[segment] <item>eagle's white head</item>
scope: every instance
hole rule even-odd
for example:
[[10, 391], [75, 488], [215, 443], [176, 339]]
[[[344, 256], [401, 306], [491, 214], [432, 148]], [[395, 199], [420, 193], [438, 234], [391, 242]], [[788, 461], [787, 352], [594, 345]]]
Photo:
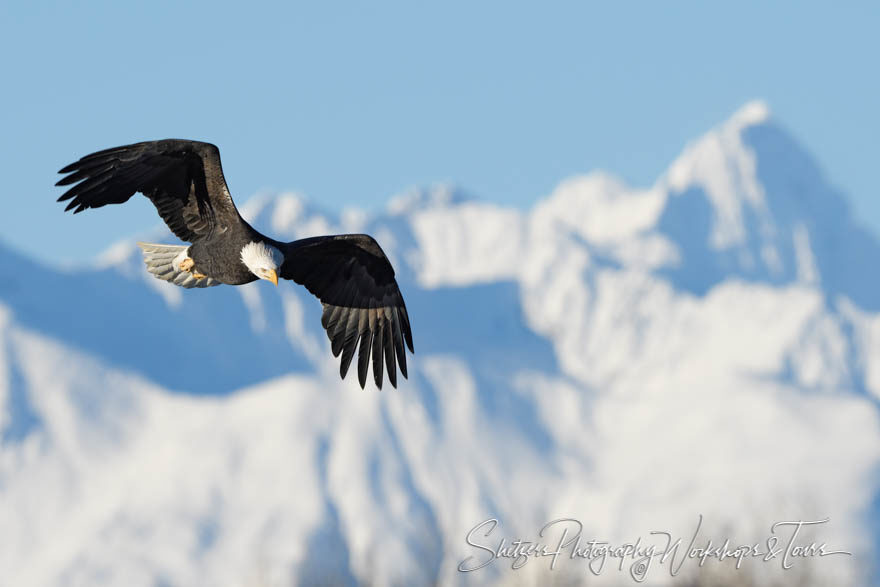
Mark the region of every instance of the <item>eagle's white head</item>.
[[277, 286], [278, 280], [278, 271], [284, 260], [284, 256], [280, 250], [264, 242], [250, 242], [241, 249], [241, 260], [253, 274], [262, 279], [268, 280]]

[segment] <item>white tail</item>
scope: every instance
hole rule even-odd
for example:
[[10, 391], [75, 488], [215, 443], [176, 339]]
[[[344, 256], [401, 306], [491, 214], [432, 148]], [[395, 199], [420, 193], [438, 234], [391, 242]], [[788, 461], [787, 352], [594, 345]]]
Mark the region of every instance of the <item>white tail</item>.
[[180, 245], [164, 245], [138, 242], [137, 245], [142, 249], [144, 261], [149, 272], [158, 278], [186, 288], [216, 286], [222, 282], [209, 277], [198, 280], [189, 272], [181, 270], [179, 266], [181, 261], [187, 257], [188, 246]]

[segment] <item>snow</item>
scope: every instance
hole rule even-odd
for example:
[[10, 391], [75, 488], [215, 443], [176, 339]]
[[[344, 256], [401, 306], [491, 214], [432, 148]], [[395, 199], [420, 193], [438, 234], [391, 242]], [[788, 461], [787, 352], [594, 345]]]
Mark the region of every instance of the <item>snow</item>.
[[[764, 540], [777, 520], [830, 518], [814, 538], [855, 554], [808, 561], [809, 584], [864, 585], [876, 544], [880, 419], [880, 281], [873, 276], [878, 241], [858, 229], [845, 204], [799, 147], [778, 128], [765, 104], [755, 101], [690, 145], [653, 187], [632, 188], [605, 172], [570, 178], [527, 211], [474, 200], [448, 185], [408, 191], [375, 216], [353, 209], [334, 216], [295, 194], [261, 194], [240, 207], [257, 228], [287, 239], [336, 230], [369, 231], [393, 260], [412, 320], [417, 354], [409, 360], [410, 378], [396, 390], [360, 389], [352, 375], [342, 382], [320, 323], [320, 304], [299, 287], [261, 283], [167, 296], [146, 286], [138, 252], [119, 245], [97, 266], [70, 273], [47, 268], [25, 288], [16, 277], [27, 260], [0, 250], [0, 501], [0, 526], [11, 539], [0, 552], [0, 578], [11, 585], [300, 584], [547, 584], [546, 560], [514, 572], [506, 560], [466, 575], [456, 569], [473, 552], [464, 541], [468, 530], [488, 518], [500, 520], [496, 536], [535, 537], [542, 524], [559, 517], [579, 518], [588, 537], [623, 542], [663, 530], [688, 538], [701, 514], [705, 536], [744, 542]], [[803, 577], [751, 559], [743, 572], [757, 584], [805, 584]], [[581, 580], [587, 571], [578, 561], [566, 561], [549, 578]], [[660, 566], [648, 573], [652, 585], [680, 584], [698, 570], [676, 581]], [[624, 574], [609, 568], [593, 584], [630, 584]]]
[[411, 188], [402, 193], [391, 197], [386, 207], [386, 212], [392, 216], [404, 215], [410, 212], [429, 208], [444, 207], [466, 201], [468, 198], [454, 186], [447, 184], [437, 184], [427, 189]]
[[763, 121], [757, 114], [762, 114], [760, 106], [752, 104], [747, 106], [727, 122], [687, 147], [684, 152], [671, 166], [663, 182], [673, 196], [695, 188], [703, 190], [712, 204], [714, 213], [711, 241], [712, 248], [722, 249], [743, 243], [747, 237], [745, 216], [749, 211], [757, 215], [764, 236], [772, 236], [773, 224], [766, 206], [763, 186], [758, 180], [754, 152], [744, 143], [743, 129]]
[[569, 179], [561, 183], [546, 201], [539, 202], [534, 212], [536, 222], [551, 224], [553, 230], [571, 230], [592, 244], [603, 245], [628, 240], [655, 224], [664, 204], [665, 194], [659, 190], [635, 191], [630, 189], [619, 180], [605, 173], [595, 172], [590, 175]]
[[303, 213], [305, 207], [302, 196], [291, 194], [282, 194], [276, 198], [274, 209], [272, 216], [272, 227], [273, 231], [280, 233], [286, 232], [291, 230], [299, 216]]
[[742, 128], [766, 123], [770, 119], [771, 113], [769, 106], [762, 100], [754, 100], [745, 104], [736, 112], [731, 116], [730, 121], [731, 126]]
[[798, 280], [804, 283], [811, 284], [817, 284], [820, 280], [819, 272], [813, 254], [808, 230], [804, 224], [800, 223], [795, 227], [793, 235], [797, 269]]
[[421, 256], [416, 262], [421, 268], [419, 279], [420, 284], [428, 288], [442, 285], [460, 285], [513, 278], [516, 273], [518, 260], [522, 257], [523, 219], [518, 211], [480, 203], [467, 203], [453, 208], [433, 208], [412, 214], [411, 223]]

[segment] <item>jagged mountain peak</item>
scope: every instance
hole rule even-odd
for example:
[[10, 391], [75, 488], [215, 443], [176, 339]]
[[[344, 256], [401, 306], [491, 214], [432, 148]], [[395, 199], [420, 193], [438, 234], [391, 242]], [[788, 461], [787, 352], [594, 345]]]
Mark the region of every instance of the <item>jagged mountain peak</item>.
[[422, 210], [448, 207], [474, 200], [472, 196], [456, 185], [448, 183], [439, 183], [425, 187], [412, 187], [390, 198], [386, 208], [388, 214], [394, 216], [410, 214]]
[[550, 195], [536, 204], [531, 214], [533, 225], [544, 226], [550, 231], [561, 229], [571, 231], [592, 244], [603, 246], [637, 238], [638, 234], [653, 227], [662, 208], [665, 195], [660, 189], [641, 190], [632, 188], [616, 177], [603, 171], [595, 171], [588, 174], [567, 179], [559, 184]]
[[760, 216], [763, 223], [768, 221], [764, 188], [758, 177], [756, 155], [746, 139], [746, 131], [756, 126], [769, 124], [769, 109], [761, 101], [747, 103], [726, 121], [686, 146], [682, 153], [675, 159], [658, 183], [674, 197], [695, 189], [701, 190], [713, 208], [713, 224], [710, 237], [712, 247], [723, 248], [742, 243], [747, 238], [745, 217], [750, 209]]
[[772, 117], [772, 113], [768, 104], [763, 99], [755, 99], [746, 103], [737, 110], [724, 124], [728, 126], [736, 126], [743, 128], [750, 126], [767, 123]]
[[279, 240], [291, 240], [324, 233], [339, 232], [340, 216], [323, 209], [306, 196], [298, 192], [263, 192], [249, 199], [240, 206], [240, 214], [257, 229]]
[[770, 116], [769, 108], [762, 101], [754, 101], [746, 104], [728, 119], [686, 146], [656, 183], [673, 198], [697, 193], [711, 205], [712, 219], [709, 245], [718, 250], [739, 246], [755, 236], [765, 238], [780, 230], [790, 230], [795, 223], [812, 216], [821, 221], [839, 221], [846, 207], [839, 193], [827, 183], [817, 163], [804, 148], [786, 129]]
[[729, 119], [687, 146], [656, 184], [668, 195], [656, 228], [676, 245], [680, 253], [680, 264], [668, 274], [679, 287], [701, 294], [730, 276], [778, 284], [796, 282], [817, 284], [833, 297], [842, 293], [865, 307], [880, 308], [880, 282], [869, 269], [871, 259], [880, 253], [880, 243], [856, 223], [844, 198], [824, 177], [816, 161], [786, 129], [770, 117], [768, 108], [760, 102], [750, 102]]

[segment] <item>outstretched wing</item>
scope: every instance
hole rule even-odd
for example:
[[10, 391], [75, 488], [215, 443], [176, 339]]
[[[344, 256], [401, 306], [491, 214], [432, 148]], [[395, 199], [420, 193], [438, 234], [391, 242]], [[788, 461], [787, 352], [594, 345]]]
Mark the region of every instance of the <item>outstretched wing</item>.
[[65, 210], [73, 209], [76, 214], [86, 209], [125, 202], [136, 192], [141, 192], [150, 199], [171, 231], [182, 240], [191, 242], [241, 221], [230, 195], [223, 176], [218, 148], [212, 144], [186, 140], [166, 139], [122, 146], [93, 153], [61, 169], [58, 173], [69, 174], [57, 182], [58, 187], [73, 184], [57, 201], [70, 200]]
[[394, 277], [394, 270], [378, 243], [368, 235], [339, 235], [309, 238], [287, 244], [280, 276], [303, 285], [323, 303], [322, 325], [326, 329], [334, 356], [341, 354], [340, 374], [344, 379], [357, 348], [359, 384], [364, 388], [371, 352], [375, 384], [381, 389], [383, 374], [383, 355], [390, 383], [396, 388], [397, 380], [395, 358], [402, 374], [407, 376], [404, 342], [414, 352], [410, 324], [404, 301]]

